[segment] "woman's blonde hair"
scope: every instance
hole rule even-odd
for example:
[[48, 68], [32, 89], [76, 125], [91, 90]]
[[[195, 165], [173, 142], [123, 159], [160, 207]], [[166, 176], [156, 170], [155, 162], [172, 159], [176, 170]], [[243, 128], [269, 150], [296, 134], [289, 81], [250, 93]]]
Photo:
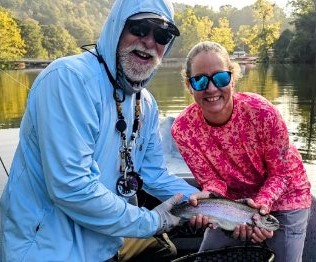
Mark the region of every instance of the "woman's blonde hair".
[[182, 77], [185, 83], [188, 78], [192, 76], [192, 61], [196, 56], [202, 52], [211, 52], [219, 54], [222, 58], [229, 71], [233, 72], [232, 73], [232, 77], [235, 83], [241, 76], [241, 70], [239, 64], [234, 62], [231, 62], [229, 55], [227, 51], [223, 46], [218, 43], [209, 41], [205, 41], [197, 44], [190, 50], [186, 58], [186, 61], [181, 72]]

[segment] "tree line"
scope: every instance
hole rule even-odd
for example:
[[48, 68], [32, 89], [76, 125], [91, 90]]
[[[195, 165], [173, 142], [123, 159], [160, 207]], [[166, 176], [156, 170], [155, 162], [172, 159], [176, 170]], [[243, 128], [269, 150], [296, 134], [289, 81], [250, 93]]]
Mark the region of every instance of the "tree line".
[[[209, 40], [221, 43], [231, 53], [236, 50], [242, 50], [251, 55], [260, 57], [262, 61], [267, 62], [273, 57], [274, 61], [281, 62], [316, 63], [316, 0], [288, 0], [288, 5], [291, 9], [291, 14], [286, 14], [284, 10], [268, 0], [256, 0], [254, 4], [240, 9], [227, 5], [220, 7], [219, 11], [214, 11], [211, 7], [196, 5], [194, 7], [182, 4], [175, 4], [175, 20], [181, 31], [181, 35], [177, 40], [170, 56], [175, 57], [184, 57], [193, 45], [200, 41]], [[53, 1], [45, 0], [0, 0], [0, 59], [5, 61], [23, 58], [52, 59], [81, 52], [80, 46], [96, 42], [100, 31], [114, 0], [57, 0]]]

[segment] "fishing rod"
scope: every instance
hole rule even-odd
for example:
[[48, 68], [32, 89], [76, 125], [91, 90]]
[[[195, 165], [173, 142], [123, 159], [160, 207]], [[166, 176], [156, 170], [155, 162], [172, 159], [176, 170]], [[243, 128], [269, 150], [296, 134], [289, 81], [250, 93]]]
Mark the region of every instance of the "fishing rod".
[[10, 74], [4, 70], [0, 68], [0, 71], [4, 74], [6, 75], [14, 81], [27, 89], [29, 89], [31, 88], [27, 86], [23, 83], [19, 81]]
[[4, 164], [4, 161], [3, 163], [1, 156], [0, 158], [0, 162], [1, 162], [3, 167], [5, 171], [7, 176], [9, 176], [8, 172]]

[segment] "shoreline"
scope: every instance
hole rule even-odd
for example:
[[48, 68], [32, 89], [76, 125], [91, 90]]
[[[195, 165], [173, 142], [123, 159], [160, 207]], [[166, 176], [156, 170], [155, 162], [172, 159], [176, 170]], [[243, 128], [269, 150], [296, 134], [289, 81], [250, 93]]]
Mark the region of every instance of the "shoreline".
[[[49, 65], [54, 60], [48, 59], [30, 59], [27, 58], [23, 59], [8, 61], [0, 61], [0, 68], [4, 69], [5, 70], [18, 70], [39, 69], [43, 69]], [[185, 62], [186, 58], [165, 58], [162, 60], [161, 67], [164, 68], [173, 68], [182, 67]], [[258, 57], [253, 56], [250, 56], [246, 57], [238, 58], [230, 57], [231, 61], [234, 61], [240, 64], [256, 64], [258, 60]]]

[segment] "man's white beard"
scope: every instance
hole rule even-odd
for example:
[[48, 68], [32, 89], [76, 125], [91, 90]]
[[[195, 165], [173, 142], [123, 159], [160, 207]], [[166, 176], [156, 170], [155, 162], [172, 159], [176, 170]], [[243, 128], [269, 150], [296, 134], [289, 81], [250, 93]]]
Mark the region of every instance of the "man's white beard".
[[[124, 49], [119, 49], [118, 56], [119, 62], [121, 66], [123, 72], [128, 79], [133, 82], [140, 82], [145, 80], [149, 78], [154, 71], [161, 62], [161, 58], [159, 58], [157, 52], [153, 49], [147, 49], [140, 45], [135, 44]], [[151, 62], [145, 65], [137, 63], [134, 58], [134, 56], [131, 52], [135, 50], [144, 52], [152, 56]]]

